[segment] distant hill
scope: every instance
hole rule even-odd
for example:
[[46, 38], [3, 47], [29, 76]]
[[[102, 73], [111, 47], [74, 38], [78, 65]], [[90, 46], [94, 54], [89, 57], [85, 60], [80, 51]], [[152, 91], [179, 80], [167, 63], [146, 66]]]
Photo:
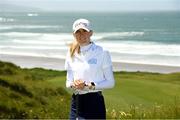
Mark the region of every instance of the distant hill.
[[22, 6], [20, 5], [10, 4], [6, 4], [0, 3], [0, 12], [33, 12], [42, 11], [42, 9], [33, 7]]

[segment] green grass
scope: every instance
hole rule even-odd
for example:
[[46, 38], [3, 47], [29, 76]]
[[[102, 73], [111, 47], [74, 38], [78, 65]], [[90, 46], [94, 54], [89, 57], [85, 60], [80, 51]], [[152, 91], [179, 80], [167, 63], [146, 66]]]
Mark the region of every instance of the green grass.
[[108, 112], [107, 112], [110, 118], [164, 118], [180, 118], [180, 73], [164, 74], [153, 73], [133, 72], [132, 73], [128, 72], [117, 72], [119, 73], [115, 73], [116, 85], [112, 90], [108, 90], [104, 91]]
[[8, 119], [9, 118], [13, 119], [22, 118], [40, 118], [38, 119], [44, 118], [48, 119], [49, 118], [66, 118], [69, 113], [70, 95], [66, 90], [61, 87], [56, 87], [48, 81], [50, 79], [55, 78], [53, 77], [64, 75], [65, 72], [54, 71], [50, 70], [45, 70], [40, 68], [32, 69], [22, 69], [10, 63], [0, 62], [0, 118], [4, 118]]
[[[157, 73], [137, 72], [115, 72], [114, 74], [116, 82], [116, 84], [114, 88], [113, 89], [105, 90], [103, 92], [105, 99], [107, 111], [107, 118], [118, 118], [116, 119], [123, 118], [138, 118], [136, 119], [143, 118], [180, 118], [180, 73], [162, 74]], [[65, 73], [64, 76], [52, 78], [48, 81], [55, 85], [53, 86], [60, 86], [65, 88]]]
[[[0, 118], [64, 118], [68, 118], [70, 105], [70, 92], [65, 88], [66, 72], [62, 71], [47, 70], [39, 68], [29, 69], [22, 69], [16, 66], [11, 63], [0, 62]], [[154, 118], [160, 119], [161, 118], [165, 119], [172, 118], [180, 118], [180, 73], [162, 74], [157, 73], [137, 72], [115, 72], [114, 74], [116, 82], [114, 89], [104, 90], [103, 92], [105, 99], [107, 115], [107, 118], [120, 119], [132, 118], [141, 119], [145, 118], [149, 119]]]

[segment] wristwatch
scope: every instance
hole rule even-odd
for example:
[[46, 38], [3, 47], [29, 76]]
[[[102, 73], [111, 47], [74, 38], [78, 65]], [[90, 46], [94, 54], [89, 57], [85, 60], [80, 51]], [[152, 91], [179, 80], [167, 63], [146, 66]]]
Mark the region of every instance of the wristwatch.
[[94, 82], [91, 82], [91, 89], [90, 87], [91, 90], [95, 90], [95, 86]]

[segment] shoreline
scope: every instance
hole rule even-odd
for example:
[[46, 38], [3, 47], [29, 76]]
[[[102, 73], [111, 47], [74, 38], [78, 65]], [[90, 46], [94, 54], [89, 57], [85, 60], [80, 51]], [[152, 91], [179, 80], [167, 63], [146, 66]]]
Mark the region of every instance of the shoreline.
[[[65, 70], [64, 68], [64, 64], [65, 60], [64, 59], [56, 58], [41, 57], [29, 56], [16, 55], [0, 54], [0, 60], [3, 61], [11, 62], [23, 68], [30, 68], [41, 67], [46, 69], [59, 70]], [[157, 65], [143, 64], [134, 63], [118, 62], [113, 62], [113, 71], [125, 71], [134, 72], [138, 71], [143, 72], [148, 72], [163, 73], [167, 73], [180, 72], [180, 67], [172, 66]]]

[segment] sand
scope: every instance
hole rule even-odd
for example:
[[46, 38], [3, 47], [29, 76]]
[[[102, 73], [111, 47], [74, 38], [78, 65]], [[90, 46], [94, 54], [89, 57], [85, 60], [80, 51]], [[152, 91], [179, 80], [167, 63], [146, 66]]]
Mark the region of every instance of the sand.
[[[64, 68], [64, 64], [65, 60], [63, 59], [54, 58], [42, 57], [27, 56], [15, 55], [0, 54], [0, 60], [3, 61], [11, 62], [23, 68], [28, 68], [41, 67], [46, 69], [61, 70], [65, 70]], [[113, 70], [116, 71], [133, 71], [150, 72], [166, 73], [179, 72], [180, 72], [180, 67], [176, 66], [167, 66], [159, 65], [141, 64], [130, 63], [120, 62], [113, 62]]]

